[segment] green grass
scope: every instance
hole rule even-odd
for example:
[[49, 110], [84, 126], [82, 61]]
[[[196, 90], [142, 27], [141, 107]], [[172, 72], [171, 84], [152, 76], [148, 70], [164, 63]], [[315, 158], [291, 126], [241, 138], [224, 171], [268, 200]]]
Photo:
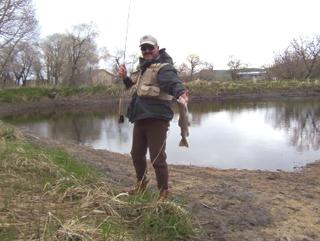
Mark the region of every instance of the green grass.
[[73, 87], [67, 86], [45, 87], [22, 87], [16, 88], [0, 89], [0, 102], [7, 103], [16, 103], [35, 102], [39, 101], [43, 99], [49, 99], [50, 93], [56, 93], [60, 97], [70, 97], [74, 96], [85, 97], [95, 95], [99, 95], [99, 94], [107, 96], [119, 96], [123, 90], [123, 86], [119, 85], [114, 85], [104, 86], [100, 85], [96, 86], [88, 86], [84, 85], [82, 86]]
[[43, 97], [48, 95], [49, 91], [49, 89], [40, 87], [35, 87], [31, 88], [16, 88], [4, 89], [0, 89], [0, 102], [10, 103], [14, 103], [29, 102], [38, 101]]
[[281, 91], [287, 92], [301, 90], [301, 91], [316, 90], [320, 90], [320, 81], [316, 80], [286, 80], [268, 81], [270, 80], [262, 81], [243, 80], [239, 81], [214, 81], [210, 82], [201, 80], [199, 81], [193, 81], [186, 84], [186, 85], [190, 90], [192, 95], [213, 95], [215, 96], [223, 94], [236, 94], [272, 92], [277, 92]]
[[69, 96], [76, 96], [86, 94], [86, 95], [105, 94], [112, 96], [118, 96], [124, 88], [120, 85], [117, 85], [113, 84], [115, 85], [111, 85], [103, 86], [105, 85], [90, 86], [82, 85], [84, 86], [75, 87], [65, 86], [61, 86], [55, 89], [59, 94], [66, 97]]
[[[199, 81], [193, 81], [186, 84], [186, 85], [190, 90], [192, 95], [196, 96], [209, 95], [232, 94], [255, 93], [287, 91], [287, 92], [299, 90], [303, 91], [314, 90], [320, 90], [320, 80], [286, 80], [268, 81], [270, 80], [260, 81], [245, 80], [237, 81], [207, 81], [201, 80]], [[104, 86], [102, 85], [93, 86], [83, 85], [75, 87], [67, 86], [43, 87], [25, 87], [5, 89], [0, 89], [0, 103], [15, 103], [34, 102], [49, 98], [48, 95], [53, 92], [57, 93], [57, 97], [76, 97], [85, 98], [91, 96], [116, 97], [120, 96], [122, 94], [124, 87], [118, 84]]]
[[[44, 186], [54, 186], [58, 179], [65, 179], [60, 188], [61, 193], [68, 188], [80, 182], [87, 183], [95, 183], [99, 178], [99, 173], [90, 168], [88, 165], [76, 161], [62, 149], [48, 149], [39, 147], [19, 139], [20, 138], [12, 127], [1, 127], [0, 132], [1, 147], [0, 150], [0, 166], [4, 172], [0, 177], [1, 182], [0, 187], [5, 187], [10, 184], [14, 189], [14, 191], [21, 190], [39, 191], [43, 190]], [[10, 183], [10, 178], [6, 180], [6, 176], [13, 173], [18, 177], [16, 181]]]
[[[131, 234], [135, 239], [133, 240], [152, 240], [156, 241], [175, 240], [180, 238], [187, 237], [194, 234], [195, 230], [193, 226], [191, 213], [187, 212], [182, 201], [173, 200], [163, 201], [158, 201], [158, 194], [148, 190], [146, 192], [122, 198], [127, 203], [119, 210], [119, 214], [126, 219], [125, 225], [127, 226], [128, 234]], [[111, 224], [113, 223], [107, 222], [105, 225], [107, 231]]]
[[[143, 222], [138, 223], [136, 232], [138, 236], [139, 236], [145, 240], [152, 238], [155, 240], [173, 240], [177, 238], [180, 238], [191, 235], [195, 232], [192, 225], [192, 218], [190, 213], [186, 212], [183, 207], [183, 203], [175, 202], [165, 202], [154, 206], [154, 207], [147, 209], [142, 208], [140, 215]], [[148, 200], [147, 203], [150, 203], [150, 200], [157, 198], [157, 196], [153, 197], [149, 198], [145, 199], [146, 200], [137, 199], [137, 204], [141, 203], [144, 208], [146, 204], [145, 201]]]
[[129, 196], [112, 187], [108, 182], [104, 181], [107, 177], [87, 165], [76, 160], [62, 149], [40, 147], [28, 142], [21, 133], [12, 127], [0, 122], [0, 240], [28, 240], [32, 239], [45, 240], [119, 240], [127, 241], [146, 240], [159, 241], [185, 239], [194, 232], [191, 215], [186, 210], [183, 203], [175, 201], [158, 202], [156, 194], [151, 191], [133, 196]]

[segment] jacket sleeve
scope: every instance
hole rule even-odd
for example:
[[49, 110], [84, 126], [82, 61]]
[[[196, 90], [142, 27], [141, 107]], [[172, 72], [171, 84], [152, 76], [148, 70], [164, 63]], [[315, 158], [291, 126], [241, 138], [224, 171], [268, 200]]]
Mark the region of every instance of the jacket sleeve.
[[177, 98], [179, 98], [186, 90], [186, 89], [181, 80], [178, 76], [176, 69], [170, 64], [164, 66], [160, 69], [158, 73], [157, 78], [158, 83], [161, 90]]
[[131, 78], [130, 77], [126, 77], [128, 78], [123, 79], [123, 82], [126, 88], [127, 89], [129, 89], [133, 84], [134, 86], [134, 84]]

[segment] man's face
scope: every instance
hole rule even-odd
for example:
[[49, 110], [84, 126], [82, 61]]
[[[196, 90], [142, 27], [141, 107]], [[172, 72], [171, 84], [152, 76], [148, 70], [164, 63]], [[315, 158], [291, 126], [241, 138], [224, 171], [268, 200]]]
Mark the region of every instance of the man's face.
[[159, 55], [159, 48], [158, 46], [154, 46], [149, 44], [144, 44], [140, 47], [142, 54], [143, 58], [150, 61], [151, 60], [152, 60], [156, 59]]

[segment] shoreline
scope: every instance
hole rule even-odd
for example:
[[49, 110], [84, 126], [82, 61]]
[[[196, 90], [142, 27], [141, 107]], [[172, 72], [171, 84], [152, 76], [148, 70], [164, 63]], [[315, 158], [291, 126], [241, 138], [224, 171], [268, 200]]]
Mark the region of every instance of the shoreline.
[[[10, 104], [12, 103], [0, 103], [0, 117], [4, 117], [12, 115], [17, 115], [37, 113], [44, 113], [52, 111], [68, 111], [77, 109], [77, 111], [103, 110], [104, 106], [116, 103], [118, 106], [119, 97], [98, 95], [96, 96], [76, 97], [76, 96], [68, 98], [59, 96], [54, 99], [47, 98], [43, 98], [39, 101]], [[320, 97], [320, 91], [313, 91], [308, 90], [304, 91], [289, 91], [257, 93], [223, 94], [215, 95], [190, 95], [190, 102], [202, 102], [206, 101], [213, 102], [217, 102], [237, 100], [242, 101], [252, 101], [275, 100], [294, 98], [309, 98]], [[125, 101], [129, 101], [128, 97]]]
[[[306, 241], [304, 240], [315, 241], [320, 240], [320, 161], [316, 161], [295, 172], [225, 169], [180, 165], [169, 165], [170, 178], [169, 183], [172, 198], [185, 200], [188, 209], [191, 213], [196, 224], [200, 226], [203, 231], [199, 236], [185, 240], [197, 240], [206, 241], [217, 240], [232, 241], [247, 240], [251, 241], [262, 240], [272, 241], [279, 240]], [[134, 184], [134, 173], [130, 156], [105, 150], [98, 150], [64, 141], [51, 140], [47, 138], [40, 138], [24, 131], [27, 140], [34, 144], [54, 148], [62, 148], [79, 161], [84, 162], [104, 173], [107, 181], [119, 190]], [[153, 169], [148, 162], [148, 172], [150, 177], [152, 190], [157, 191]]]
[[[188, 209], [192, 214], [195, 223], [199, 224], [203, 232], [196, 237], [192, 237], [187, 240], [206, 240], [235, 241], [244, 240], [255, 241], [262, 240], [273, 241], [277, 240], [282, 241], [320, 241], [320, 161], [316, 161], [295, 172], [278, 171], [245, 170], [231, 169], [220, 169], [181, 165], [169, 165], [170, 178], [169, 182], [172, 198], [184, 199]], [[54, 140], [39, 137], [22, 129], [22, 131], [29, 142], [40, 146], [62, 148], [73, 156], [79, 161], [85, 162], [104, 173], [106, 180], [120, 190], [134, 183], [134, 173], [130, 156], [105, 150], [95, 150], [89, 147], [77, 145], [71, 142]], [[66, 98], [46, 99], [39, 102], [33, 102], [21, 104], [0, 104], [0, 117], [31, 113], [40, 113], [54, 111], [68, 111], [76, 109], [82, 111], [102, 110], [107, 104], [114, 103], [114, 98], [100, 96], [86, 99], [80, 98]], [[190, 101], [221, 101], [234, 99], [241, 100], [252, 100], [292, 98], [300, 98], [320, 96], [319, 92], [311, 96], [309, 92], [290, 93], [290, 96], [279, 93], [275, 93], [268, 95], [260, 95], [246, 94], [247, 98], [242, 95], [237, 95], [194, 97]], [[151, 188], [156, 191], [154, 171], [148, 162], [149, 175], [152, 181]]]

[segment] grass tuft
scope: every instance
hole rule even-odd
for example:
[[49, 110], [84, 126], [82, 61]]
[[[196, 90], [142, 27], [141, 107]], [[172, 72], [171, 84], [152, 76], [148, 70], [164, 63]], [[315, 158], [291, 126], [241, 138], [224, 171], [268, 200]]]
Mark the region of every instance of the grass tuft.
[[6, 125], [4, 125], [4, 123], [0, 121], [0, 140], [7, 141], [12, 141], [19, 140], [23, 139], [22, 134], [17, 131], [13, 127]]
[[85, 164], [78, 162], [61, 149], [49, 149], [33, 145], [27, 142], [19, 132], [9, 126], [0, 123], [0, 233], [0, 240], [93, 240], [121, 240], [125, 241], [146, 240], [174, 240], [187, 237], [193, 233], [193, 229], [191, 216], [182, 205], [174, 201], [159, 202], [156, 195], [150, 191], [132, 196], [120, 192], [111, 187], [99, 173]]

